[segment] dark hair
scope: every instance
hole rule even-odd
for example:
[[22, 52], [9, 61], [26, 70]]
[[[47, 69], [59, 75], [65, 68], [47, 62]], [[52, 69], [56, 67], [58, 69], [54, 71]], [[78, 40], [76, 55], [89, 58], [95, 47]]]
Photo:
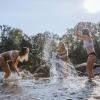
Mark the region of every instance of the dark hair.
[[90, 34], [88, 29], [83, 29], [82, 32], [83, 35], [88, 35], [89, 37]]
[[28, 53], [28, 48], [26, 47], [22, 47], [20, 50], [19, 54], [22, 55], [26, 55], [24, 54]]

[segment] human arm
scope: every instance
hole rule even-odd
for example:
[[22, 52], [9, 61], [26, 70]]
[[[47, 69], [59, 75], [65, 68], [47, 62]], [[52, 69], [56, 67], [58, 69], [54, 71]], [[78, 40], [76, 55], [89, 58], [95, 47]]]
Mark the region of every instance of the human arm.
[[20, 76], [18, 69], [17, 68], [18, 62], [17, 60], [14, 64], [12, 61], [12, 65], [14, 69], [17, 73], [18, 76]]
[[62, 51], [62, 53], [58, 52], [58, 56], [61, 60], [62, 59], [66, 57], [68, 57], [68, 54], [66, 49], [63, 53]]
[[12, 66], [17, 73], [19, 77], [20, 75], [17, 68], [18, 62], [20, 61], [20, 57], [16, 54], [12, 54], [11, 58], [12, 62]]
[[79, 24], [75, 26], [75, 35], [76, 35], [78, 39], [83, 40], [87, 40], [91, 38], [87, 35], [82, 35], [80, 29], [81, 29], [80, 24], [82, 23], [79, 23]]
[[68, 56], [66, 55], [68, 54], [63, 54], [65, 55], [58, 55], [58, 58], [62, 59]]
[[20, 76], [18, 69], [17, 68], [18, 62], [17, 60], [15, 64], [12, 64], [12, 65], [14, 69], [17, 73], [18, 76]]

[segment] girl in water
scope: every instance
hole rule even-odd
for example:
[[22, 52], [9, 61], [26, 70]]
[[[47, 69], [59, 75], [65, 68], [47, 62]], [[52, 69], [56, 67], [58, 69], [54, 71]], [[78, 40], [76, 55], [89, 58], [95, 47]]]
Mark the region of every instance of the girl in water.
[[96, 54], [94, 49], [94, 45], [93, 42], [92, 37], [89, 30], [87, 29], [82, 29], [84, 30], [80, 31], [80, 25], [83, 23], [79, 23], [76, 27], [76, 32], [75, 32], [77, 36], [77, 38], [83, 41], [84, 45], [84, 46], [86, 49], [88, 56], [87, 60], [87, 64], [86, 69], [89, 81], [92, 81], [92, 78], [94, 78], [93, 71], [93, 66], [96, 60]]
[[27, 61], [28, 60], [29, 48], [25, 47], [23, 47], [20, 51], [16, 50], [13, 50], [5, 52], [0, 54], [0, 66], [1, 68], [4, 72], [4, 80], [5, 80], [10, 76], [11, 72], [11, 70], [8, 63], [11, 62], [11, 65], [16, 72], [17, 72], [18, 76], [20, 76], [20, 75], [17, 68], [18, 62], [21, 61], [21, 62], [25, 60]]
[[63, 42], [59, 42], [58, 48], [57, 53], [58, 51], [58, 58], [59, 58], [63, 61], [68, 62], [68, 50], [69, 49], [65, 48], [65, 46]]

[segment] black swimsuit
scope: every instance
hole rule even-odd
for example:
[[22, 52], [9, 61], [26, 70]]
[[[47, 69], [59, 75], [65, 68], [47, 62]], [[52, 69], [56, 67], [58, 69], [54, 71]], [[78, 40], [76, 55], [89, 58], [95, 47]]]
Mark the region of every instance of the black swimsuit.
[[66, 52], [58, 54], [60, 56], [65, 56], [61, 58], [63, 61], [67, 61], [68, 59], [67, 53]]
[[91, 55], [95, 55], [96, 57], [96, 53], [94, 52], [90, 53], [89, 52], [88, 56]]

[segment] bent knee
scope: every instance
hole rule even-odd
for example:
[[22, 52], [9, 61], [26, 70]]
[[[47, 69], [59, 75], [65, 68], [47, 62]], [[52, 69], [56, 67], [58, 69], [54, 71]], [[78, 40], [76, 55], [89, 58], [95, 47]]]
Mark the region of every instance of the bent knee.
[[11, 75], [11, 71], [6, 71], [8, 72], [5, 72], [6, 77], [9, 77]]

